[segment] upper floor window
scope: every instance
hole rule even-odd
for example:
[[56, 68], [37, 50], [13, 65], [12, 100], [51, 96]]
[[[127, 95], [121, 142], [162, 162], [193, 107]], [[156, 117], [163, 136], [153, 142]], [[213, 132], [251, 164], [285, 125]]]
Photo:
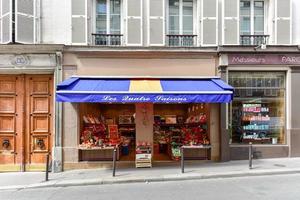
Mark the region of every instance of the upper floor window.
[[168, 35], [169, 45], [172, 46], [193, 46], [195, 41], [193, 33], [194, 33], [194, 18], [193, 20], [194, 14], [194, 4], [193, 0], [169, 0], [168, 11]]
[[253, 45], [265, 44], [266, 42], [267, 36], [265, 36], [265, 1], [259, 0], [241, 0], [240, 3], [240, 28], [241, 42], [242, 44]]
[[120, 45], [121, 43], [121, 0], [97, 0], [96, 5], [96, 29], [95, 27], [96, 33], [92, 35], [94, 35], [95, 39], [94, 41], [96, 45]]
[[33, 0], [0, 0], [0, 43], [4, 44], [13, 43], [33, 44], [39, 42], [39, 33], [40, 24], [39, 7], [37, 1]]

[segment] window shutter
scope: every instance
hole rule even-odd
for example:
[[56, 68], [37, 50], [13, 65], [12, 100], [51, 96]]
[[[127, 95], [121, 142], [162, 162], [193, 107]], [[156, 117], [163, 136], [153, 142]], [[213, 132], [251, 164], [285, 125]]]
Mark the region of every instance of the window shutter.
[[72, 44], [87, 44], [87, 0], [72, 0]]
[[148, 45], [153, 46], [163, 46], [165, 43], [165, 0], [148, 0]]
[[225, 45], [235, 45], [239, 44], [239, 0], [223, 0], [223, 12], [222, 10], [223, 16], [222, 15], [223, 21], [223, 34], [222, 43]]
[[202, 0], [202, 2], [201, 9], [202, 7], [201, 16], [201, 45], [204, 46], [213, 46], [217, 45], [218, 41], [218, 30], [217, 32], [218, 26], [218, 0]]
[[1, 42], [5, 44], [12, 42], [12, 0], [2, 0], [1, 9]]
[[35, 43], [36, 39], [36, 19], [35, 21], [36, 13], [36, 0], [16, 0], [16, 6], [15, 11], [16, 9], [15, 20], [15, 41], [19, 43]]
[[142, 9], [143, 9], [142, 2], [141, 0], [126, 0], [126, 44], [129, 46], [142, 46], [143, 42], [142, 19], [143, 14]]
[[291, 22], [291, 0], [276, 0], [275, 9], [275, 44], [291, 44], [292, 39]]

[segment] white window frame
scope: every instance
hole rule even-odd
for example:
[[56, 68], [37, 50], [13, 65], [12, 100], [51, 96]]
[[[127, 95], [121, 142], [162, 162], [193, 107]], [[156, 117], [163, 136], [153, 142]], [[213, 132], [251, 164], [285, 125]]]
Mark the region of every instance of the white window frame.
[[[240, 72], [244, 73], [249, 72], [284, 72], [285, 74], [285, 99], [284, 97], [285, 103], [284, 107], [285, 111], [285, 123], [284, 128], [285, 126], [284, 138], [285, 142], [281, 144], [275, 144], [277, 145], [271, 144], [264, 144], [267, 146], [284, 146], [289, 145], [288, 136], [287, 130], [289, 129], [291, 125], [290, 121], [291, 109], [290, 111], [291, 97], [291, 88], [290, 90], [291, 82], [290, 84], [291, 80], [290, 73], [291, 75], [291, 68], [282, 66], [280, 69], [276, 67], [264, 68], [263, 70], [260, 66], [258, 67], [254, 66], [250, 68], [248, 67], [242, 66], [239, 66], [235, 67], [228, 67], [226, 73], [227, 78], [227, 82], [229, 82], [229, 73], [232, 72]], [[230, 105], [228, 103], [226, 110], [227, 126], [231, 124], [232, 126], [232, 120], [230, 123], [229, 115], [230, 113], [232, 117], [232, 109], [230, 109]], [[232, 146], [244, 146], [248, 144], [237, 143], [233, 143], [229, 145]], [[232, 105], [232, 101], [230, 104]]]
[[[179, 35], [182, 35], [183, 33], [183, 0], [179, 0]], [[193, 0], [193, 33], [191, 34], [196, 35], [196, 25], [195, 25], [198, 21], [198, 17], [197, 19], [198, 14], [197, 9], [197, 0]], [[169, 0], [167, 0], [166, 11], [166, 26], [167, 34], [170, 34], [169, 25], [169, 6]], [[198, 42], [198, 39], [197, 40]]]
[[[257, 1], [262, 1], [264, 4], [264, 28], [263, 35], [267, 35], [266, 34], [268, 31], [268, 1], [266, 0], [244, 0], [245, 1], [250, 1], [250, 35], [254, 35], [254, 2]], [[239, 35], [241, 35], [240, 29], [241, 23], [240, 16], [241, 18], [240, 11], [240, 4], [243, 0], [241, 0], [239, 2]]]
[[[106, 0], [107, 9], [106, 12], [106, 34], [110, 34], [111, 33], [110, 20], [110, 0]], [[123, 24], [122, 22], [124, 21], [123, 14], [123, 0], [120, 0], [120, 34], [123, 34]], [[93, 32], [96, 33], [97, 29], [96, 25], [97, 11], [96, 12], [97, 6], [97, 0], [94, 1], [93, 12], [94, 19], [93, 22]]]

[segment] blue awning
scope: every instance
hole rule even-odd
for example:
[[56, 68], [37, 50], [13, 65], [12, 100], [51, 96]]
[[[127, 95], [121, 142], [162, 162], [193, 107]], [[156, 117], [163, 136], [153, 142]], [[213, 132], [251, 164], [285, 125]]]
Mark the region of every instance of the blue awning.
[[196, 78], [124, 78], [116, 77], [112, 78], [104, 77], [76, 77], [74, 76], [57, 85], [56, 100], [60, 102], [83, 102], [116, 103], [140, 103], [144, 102], [159, 103], [227, 103], [233, 100], [233, 87], [224, 82], [219, 77], [206, 78], [208, 77]]

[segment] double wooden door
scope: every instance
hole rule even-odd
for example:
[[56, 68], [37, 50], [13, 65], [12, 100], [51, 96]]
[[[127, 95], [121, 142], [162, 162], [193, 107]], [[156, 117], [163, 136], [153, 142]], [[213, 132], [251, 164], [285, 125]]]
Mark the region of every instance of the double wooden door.
[[46, 155], [51, 152], [53, 131], [53, 118], [52, 114], [53, 106], [53, 75], [0, 75], [0, 170], [23, 170], [35, 168], [45, 162]]

